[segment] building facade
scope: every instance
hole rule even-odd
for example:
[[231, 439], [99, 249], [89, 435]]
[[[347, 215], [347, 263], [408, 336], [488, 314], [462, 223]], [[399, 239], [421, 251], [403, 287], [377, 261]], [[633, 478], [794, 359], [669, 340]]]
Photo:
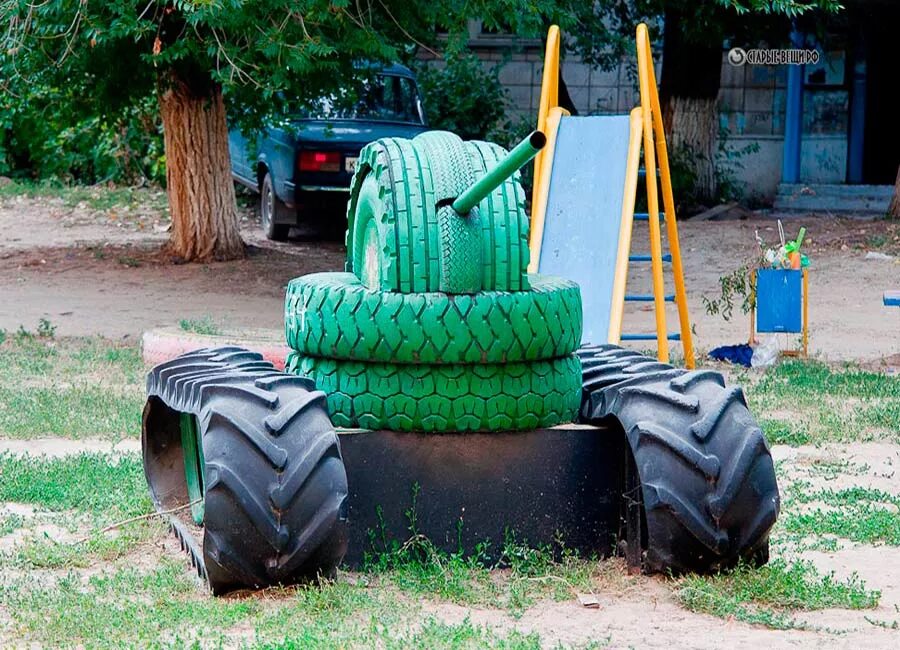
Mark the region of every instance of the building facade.
[[[786, 185], [893, 185], [900, 165], [900, 129], [893, 121], [900, 50], [895, 49], [892, 32], [900, 22], [900, 3], [876, 1], [847, 9], [847, 17], [819, 41], [812, 34], [793, 33], [794, 47], [818, 50], [818, 63], [798, 66], [734, 65], [728, 61], [729, 44], [723, 43], [719, 103], [720, 121], [727, 151], [742, 152], [728, 164], [745, 197], [770, 204]], [[511, 36], [484, 31], [477, 20], [470, 24], [470, 46], [486, 64], [500, 66], [499, 77], [507, 90], [512, 114], [536, 117], [540, 94], [543, 52], [540, 41], [519, 42]], [[635, 106], [637, 97], [634, 59], [623, 58], [615, 70], [591, 67], [569, 53], [562, 62], [562, 75], [575, 108], [582, 114], [625, 113]], [[655, 50], [658, 77], [663, 63], [659, 44]]]

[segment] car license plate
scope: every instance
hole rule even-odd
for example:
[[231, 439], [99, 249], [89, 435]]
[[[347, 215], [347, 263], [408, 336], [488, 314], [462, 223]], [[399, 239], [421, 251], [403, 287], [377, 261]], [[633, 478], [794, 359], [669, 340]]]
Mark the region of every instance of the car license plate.
[[358, 157], [346, 157], [344, 165], [345, 167], [345, 171], [349, 173], [354, 173], [355, 171], [358, 160]]

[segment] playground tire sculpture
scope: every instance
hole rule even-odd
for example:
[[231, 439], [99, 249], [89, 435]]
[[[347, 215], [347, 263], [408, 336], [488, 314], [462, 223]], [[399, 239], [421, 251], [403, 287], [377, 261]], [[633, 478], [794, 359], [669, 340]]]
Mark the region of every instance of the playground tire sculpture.
[[305, 355], [347, 360], [424, 364], [497, 363], [531, 361], [565, 356], [577, 350], [581, 335], [581, 302], [578, 286], [571, 281], [545, 276], [531, 275], [531, 290], [517, 292], [485, 291], [469, 295], [451, 295], [444, 293], [399, 293], [370, 291], [353, 273], [316, 273], [294, 279], [288, 285], [285, 304], [286, 337], [290, 347]]
[[[579, 420], [593, 425], [614, 420], [627, 437], [639, 475], [648, 537], [642, 566], [651, 571], [714, 571], [734, 566], [741, 560], [757, 564], [768, 560], [768, 532], [778, 516], [780, 504], [771, 454], [761, 431], [748, 410], [740, 387], [726, 387], [722, 374], [713, 371], [685, 371], [611, 344], [583, 349], [579, 353], [583, 366], [584, 390]], [[757, 513], [747, 520], [747, 512]]]
[[[154, 501], [215, 593], [333, 575], [348, 546], [348, 482], [334, 426], [448, 434], [542, 428], [575, 422], [605, 428], [605, 435], [622, 435], [635, 470], [634, 493], [626, 486], [620, 502], [632, 514], [638, 501], [642, 512], [626, 528], [645, 571], [715, 571], [744, 561], [766, 562], [769, 531], [778, 514], [779, 500], [771, 454], [738, 388], [727, 388], [718, 372], [681, 370], [612, 344], [575, 350], [581, 338], [581, 300], [577, 285], [562, 279], [528, 274], [527, 226], [518, 174], [481, 184], [492, 191], [456, 201], [469, 182], [488, 176], [505, 151], [483, 141], [464, 143], [450, 133], [429, 133], [410, 140], [386, 138], [365, 146], [350, 188], [346, 272], [309, 275], [290, 282], [285, 303], [285, 334], [292, 349], [283, 374], [255, 353], [231, 347], [196, 351], [155, 367], [149, 375], [142, 439], [145, 472]], [[194, 540], [194, 523], [203, 525], [202, 547]], [[185, 523], [178, 513], [190, 506], [193, 523]], [[462, 215], [452, 205], [478, 205]], [[360, 439], [379, 440], [383, 434], [370, 433]]]
[[573, 421], [580, 405], [581, 365], [575, 355], [527, 363], [448, 365], [372, 363], [308, 357], [292, 352], [286, 370], [312, 378], [318, 388], [328, 393], [328, 404], [333, 423], [338, 427], [408, 431], [440, 432], [529, 430]]
[[[253, 588], [333, 574], [347, 546], [347, 479], [337, 438], [325, 407], [325, 397], [309, 380], [279, 372], [260, 355], [236, 347], [195, 351], [153, 368], [148, 377], [148, 403], [144, 410], [143, 445], [145, 470], [155, 504], [161, 511], [172, 507], [185, 478], [175, 475], [185, 462], [195, 462], [203, 499], [203, 551], [182, 539], [192, 553], [192, 562], [216, 594], [247, 586]], [[182, 413], [195, 417], [200, 451], [192, 459], [183, 453], [179, 418]]]

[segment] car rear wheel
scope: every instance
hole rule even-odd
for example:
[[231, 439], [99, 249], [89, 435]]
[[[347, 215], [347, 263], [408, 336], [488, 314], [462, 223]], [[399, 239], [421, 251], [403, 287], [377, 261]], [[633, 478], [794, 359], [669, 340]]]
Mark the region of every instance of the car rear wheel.
[[260, 192], [260, 211], [262, 227], [268, 239], [276, 241], [283, 241], [287, 239], [291, 225], [276, 223], [276, 215], [282, 210], [287, 209], [281, 203], [275, 194], [271, 175], [267, 172], [264, 177]]

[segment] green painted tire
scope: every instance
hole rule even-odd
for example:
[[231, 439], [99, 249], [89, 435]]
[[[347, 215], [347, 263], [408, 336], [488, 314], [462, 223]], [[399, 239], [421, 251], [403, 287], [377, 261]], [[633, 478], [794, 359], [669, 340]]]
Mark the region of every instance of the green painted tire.
[[299, 277], [289, 282], [285, 304], [286, 339], [290, 347], [304, 354], [335, 359], [398, 363], [452, 364], [457, 363], [474, 364], [531, 361], [565, 356], [577, 349], [581, 338], [582, 315], [580, 289], [574, 282], [550, 276], [531, 275], [530, 291], [508, 292], [482, 292], [469, 296], [453, 296], [442, 293], [407, 294], [370, 291], [351, 273], [319, 273]]
[[442, 291], [449, 293], [472, 293], [479, 290], [517, 291], [528, 289], [526, 270], [529, 258], [527, 242], [528, 220], [524, 210], [524, 196], [518, 174], [509, 179], [487, 197], [466, 217], [459, 216], [448, 206], [438, 207], [438, 203], [455, 197], [496, 163], [505, 153], [504, 148], [485, 142], [463, 142], [447, 132], [427, 132], [413, 139], [385, 138], [369, 144], [361, 152], [348, 203], [347, 259], [345, 270], [355, 273], [367, 287], [384, 291], [411, 293]]
[[[484, 265], [482, 284], [484, 290], [503, 290], [516, 291], [528, 289], [527, 267], [530, 257], [528, 245], [529, 220], [525, 210], [525, 197], [520, 174], [516, 173], [487, 196], [478, 206], [482, 228], [482, 258]], [[482, 177], [488, 169], [493, 168], [508, 152], [497, 144], [481, 141], [470, 141], [465, 143], [469, 153], [476, 180]]]
[[347, 255], [346, 270], [354, 273], [372, 289], [395, 292], [419, 292], [439, 290], [440, 271], [438, 230], [430, 163], [409, 140], [400, 138], [383, 138], [369, 144], [361, 151], [357, 169], [352, 180], [348, 208]]
[[447, 202], [453, 200], [474, 183], [476, 179], [465, 143], [455, 134], [444, 131], [428, 131], [413, 138], [413, 145], [424, 154], [433, 173], [434, 197], [437, 213], [438, 234], [440, 251], [439, 262], [440, 270], [439, 291], [452, 294], [475, 293], [482, 289], [482, 239], [481, 218], [477, 208], [464, 215], [457, 214]]
[[535, 429], [575, 421], [581, 399], [581, 366], [577, 356], [570, 355], [556, 359], [526, 363], [467, 365], [405, 365], [344, 361], [304, 356], [294, 350], [287, 358], [287, 371], [309, 377], [327, 394], [328, 409], [335, 427], [434, 432], [499, 431]]

